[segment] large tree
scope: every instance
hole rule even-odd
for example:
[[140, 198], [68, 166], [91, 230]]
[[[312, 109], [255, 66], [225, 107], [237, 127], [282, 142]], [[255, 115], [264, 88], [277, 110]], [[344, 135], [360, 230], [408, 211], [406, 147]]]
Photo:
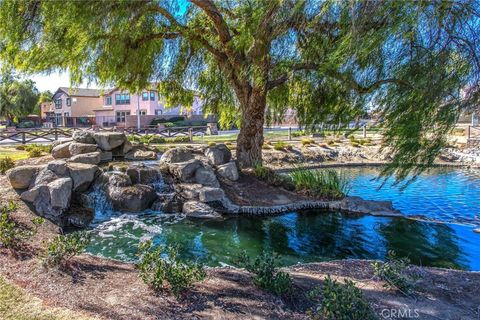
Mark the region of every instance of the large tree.
[[155, 81], [170, 104], [191, 104], [194, 92], [201, 91], [206, 110], [219, 114], [222, 125], [238, 121], [241, 129], [238, 137], [237, 157], [241, 166], [248, 167], [262, 162], [261, 150], [266, 109], [279, 114], [288, 107], [295, 108], [303, 124], [311, 127], [323, 121], [344, 123], [368, 109], [377, 108], [384, 120], [385, 132], [384, 142], [393, 158], [391, 169], [396, 168], [402, 177], [412, 168], [422, 168], [431, 163], [445, 141], [445, 136], [455, 122], [460, 109], [472, 101], [462, 96], [462, 87], [476, 86], [480, 67], [479, 56], [478, 2], [474, 1], [433, 1], [235, 0], [56, 1], [29, 0], [3, 0], [0, 5], [0, 39], [4, 58], [22, 70], [32, 72], [66, 69], [72, 74], [74, 82], [79, 83], [86, 78], [107, 85], [115, 85], [136, 91]]
[[6, 119], [9, 125], [11, 124], [15, 118], [26, 116], [34, 112], [38, 102], [39, 94], [34, 82], [31, 80], [20, 80], [14, 73], [9, 70], [3, 70], [0, 74], [0, 116]]

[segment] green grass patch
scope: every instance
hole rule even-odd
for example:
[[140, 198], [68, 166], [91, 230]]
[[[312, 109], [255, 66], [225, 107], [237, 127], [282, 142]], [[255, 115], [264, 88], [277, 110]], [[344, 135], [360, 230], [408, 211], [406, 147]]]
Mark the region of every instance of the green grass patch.
[[0, 147], [0, 159], [7, 157], [9, 157], [14, 161], [21, 160], [29, 158], [28, 153], [27, 151], [23, 150], [18, 150], [14, 147]]
[[328, 170], [322, 169], [324, 170], [317, 169], [315, 170], [303, 168], [296, 168], [290, 175], [295, 188], [300, 191], [303, 191], [313, 196], [336, 199], [344, 197], [348, 192], [349, 184], [344, 175], [339, 174], [337, 171], [328, 169]]

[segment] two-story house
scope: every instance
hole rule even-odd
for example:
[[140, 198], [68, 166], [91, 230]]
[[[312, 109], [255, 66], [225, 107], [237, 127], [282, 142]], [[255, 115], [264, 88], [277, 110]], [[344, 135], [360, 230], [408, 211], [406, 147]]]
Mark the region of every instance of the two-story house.
[[[101, 90], [97, 89], [74, 88], [60, 87], [54, 94], [52, 98], [54, 107], [53, 110], [56, 125], [62, 126], [65, 125], [76, 125], [76, 121], [79, 119], [94, 118], [95, 116], [94, 110], [97, 109], [103, 105], [103, 100], [101, 96]], [[73, 122], [69, 124], [67, 121]]]

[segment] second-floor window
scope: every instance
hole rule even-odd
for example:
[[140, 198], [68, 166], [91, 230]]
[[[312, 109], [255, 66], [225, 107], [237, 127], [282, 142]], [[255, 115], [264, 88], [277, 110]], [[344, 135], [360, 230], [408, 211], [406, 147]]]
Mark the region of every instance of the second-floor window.
[[112, 97], [110, 96], [106, 96], [105, 99], [105, 105], [111, 105], [112, 103]]
[[66, 106], [71, 106], [71, 98], [66, 98]]
[[143, 101], [147, 101], [148, 99], [148, 93], [147, 92], [143, 92], [142, 95], [142, 99]]
[[130, 94], [126, 93], [121, 93], [123, 94], [117, 94], [115, 95], [116, 105], [125, 105], [130, 104]]
[[150, 99], [151, 101], [155, 101], [155, 92], [154, 91], [150, 91]]
[[62, 101], [61, 99], [57, 99], [53, 102], [55, 103], [55, 108], [60, 109], [62, 108]]

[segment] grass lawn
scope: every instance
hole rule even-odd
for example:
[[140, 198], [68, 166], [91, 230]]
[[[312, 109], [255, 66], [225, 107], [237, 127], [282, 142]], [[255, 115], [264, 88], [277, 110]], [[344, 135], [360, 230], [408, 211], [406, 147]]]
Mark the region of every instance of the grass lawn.
[[13, 160], [15, 161], [18, 160], [22, 160], [28, 158], [28, 152], [27, 152], [23, 150], [16, 150], [15, 147], [1, 147], [0, 145], [0, 159], [8, 156], [9, 157]]
[[18, 286], [7, 283], [1, 276], [0, 278], [0, 319], [5, 320], [64, 320], [77, 319], [81, 320], [94, 319], [94, 318], [87, 317], [77, 312], [62, 308], [51, 307], [45, 306], [41, 300], [30, 295]]

